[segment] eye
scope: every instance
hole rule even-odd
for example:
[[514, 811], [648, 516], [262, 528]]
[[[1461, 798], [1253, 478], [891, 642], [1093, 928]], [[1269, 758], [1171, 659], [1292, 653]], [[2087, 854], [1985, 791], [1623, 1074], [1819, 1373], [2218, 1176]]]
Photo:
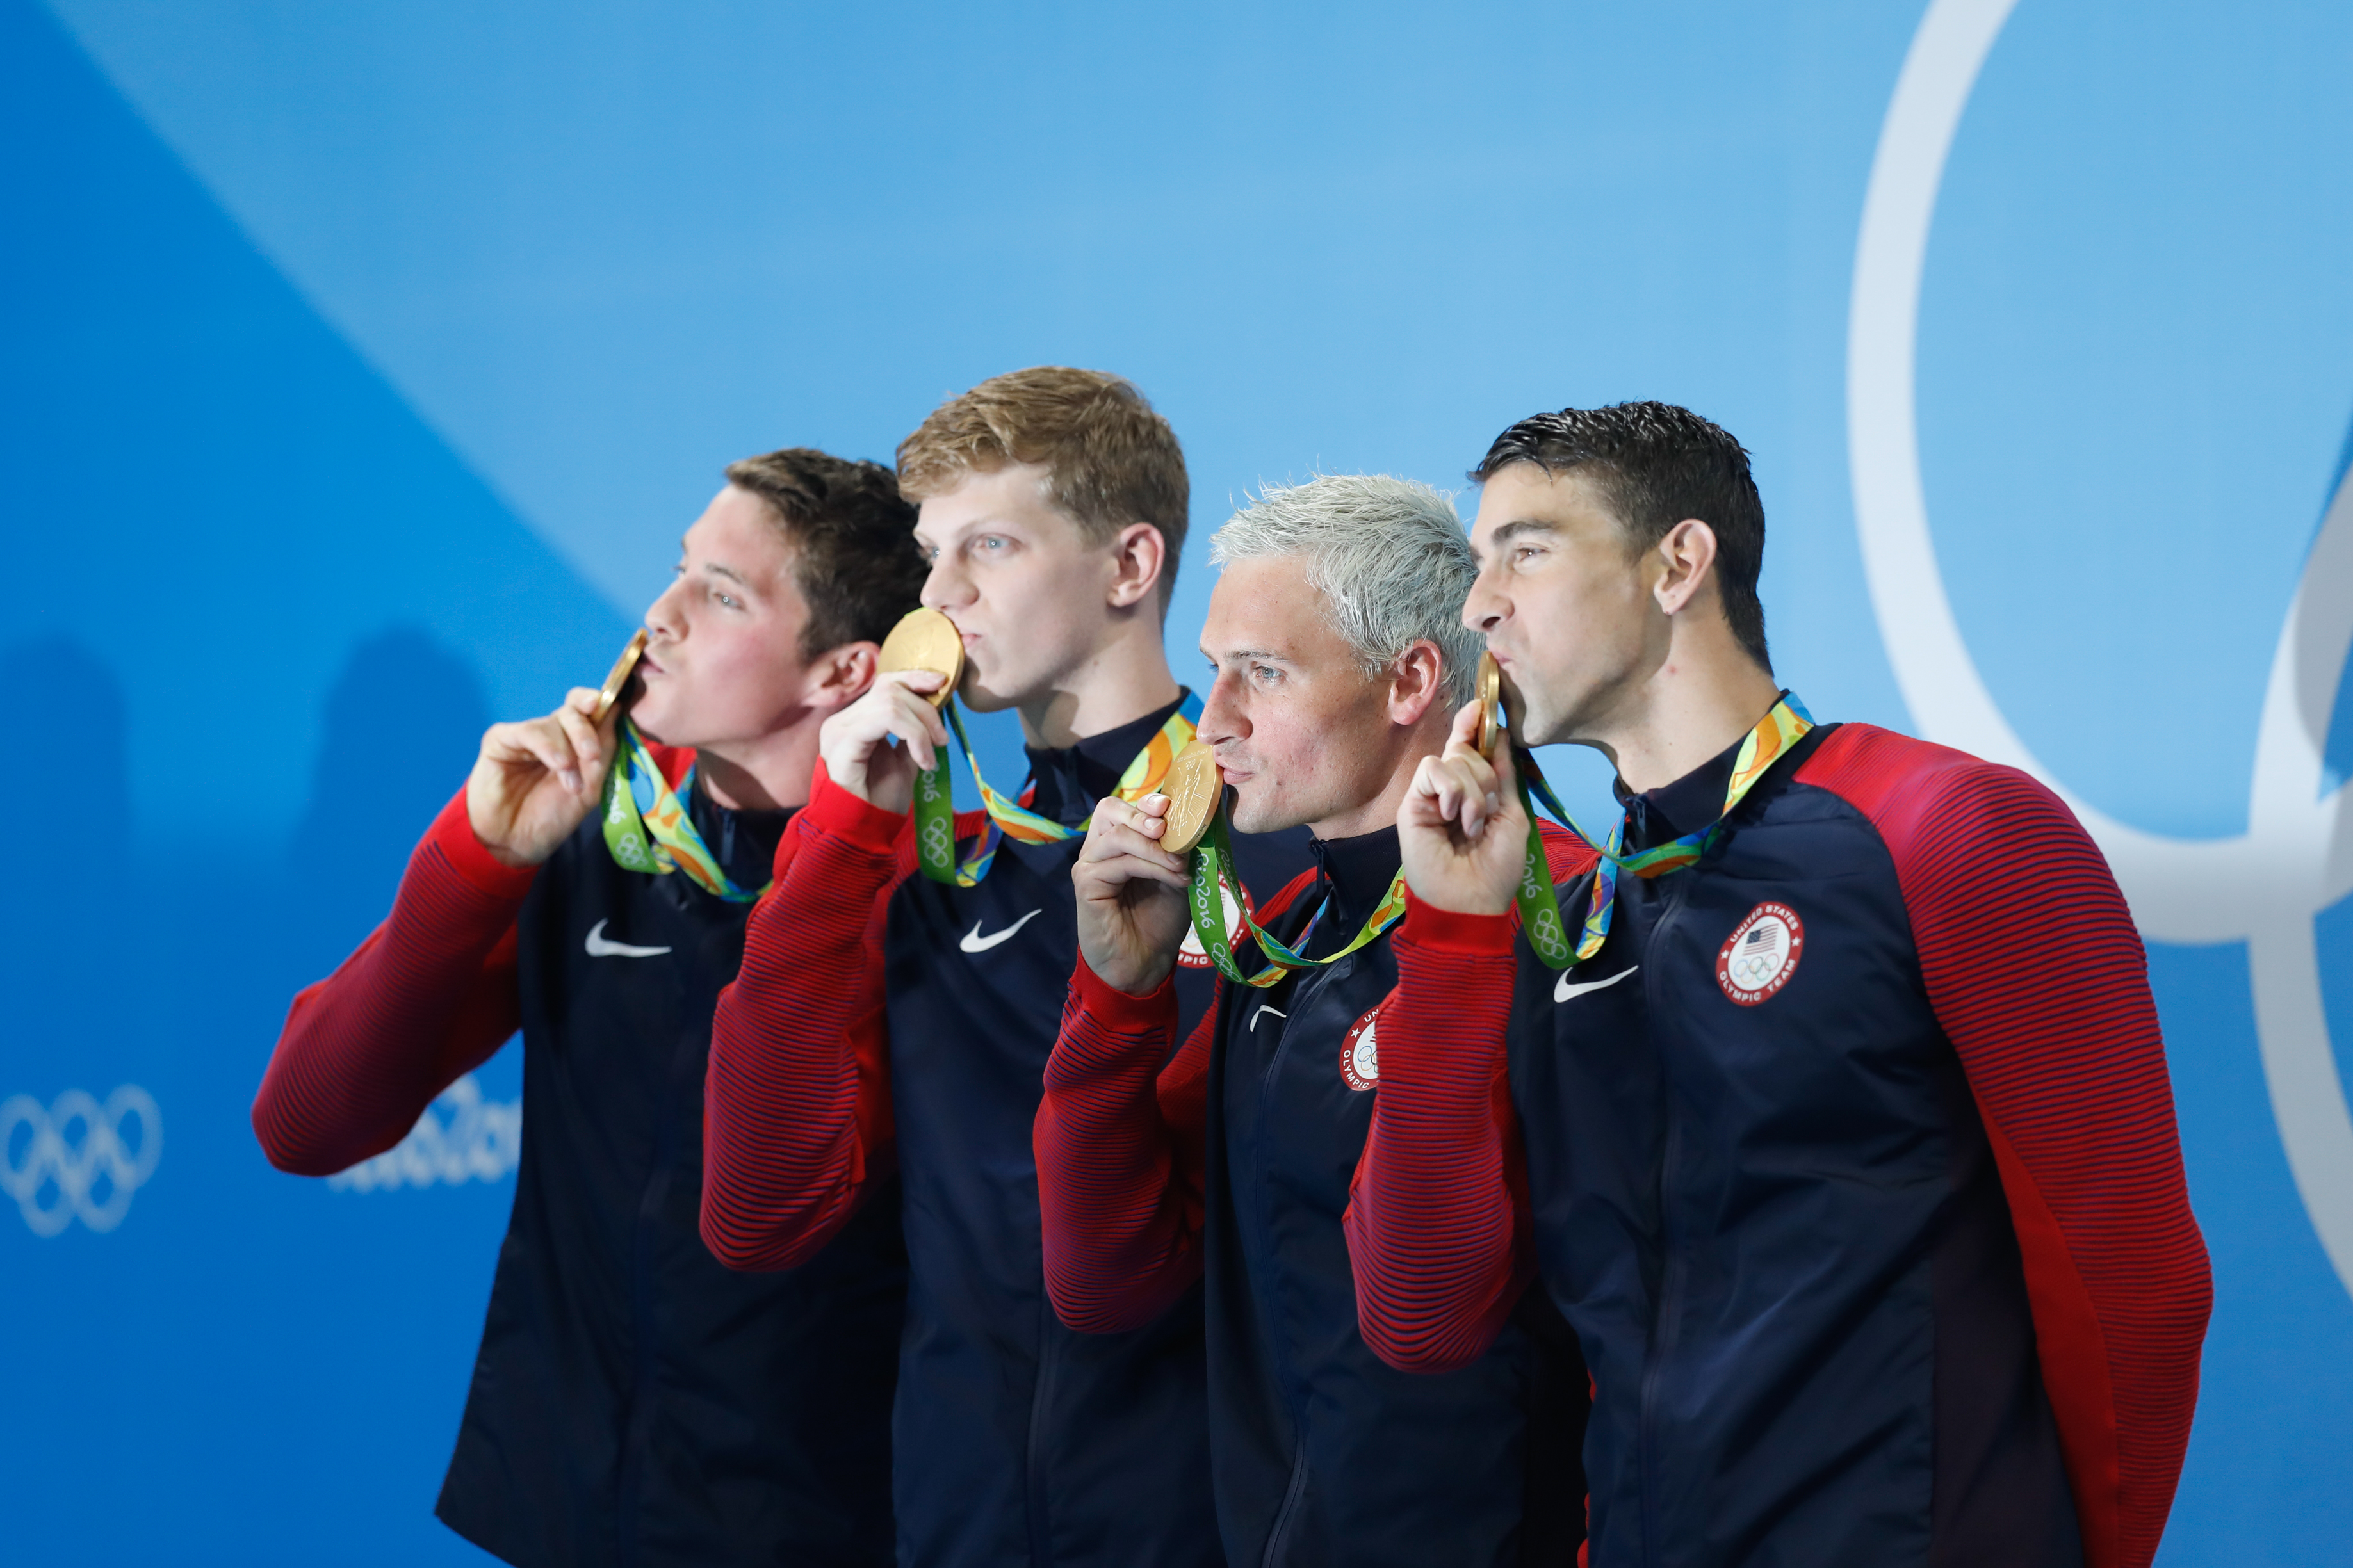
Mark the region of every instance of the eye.
[[712, 590], [712, 596], [717, 603], [731, 609], [739, 609], [743, 607], [739, 601], [723, 591]]
[[1275, 667], [1263, 664], [1253, 664], [1250, 668], [1251, 679], [1261, 685], [1271, 685], [1278, 683], [1282, 678], [1282, 672]]

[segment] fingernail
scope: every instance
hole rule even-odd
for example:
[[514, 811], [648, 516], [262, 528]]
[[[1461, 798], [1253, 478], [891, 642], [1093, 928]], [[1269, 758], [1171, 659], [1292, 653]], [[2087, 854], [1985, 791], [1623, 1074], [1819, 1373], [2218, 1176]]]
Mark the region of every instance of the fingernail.
[[576, 793], [582, 786], [582, 775], [575, 770], [565, 770], [562, 775], [566, 787]]
[[1485, 797], [1487, 809], [1491, 814], [1500, 810], [1500, 797], [1495, 794], [1491, 792]]

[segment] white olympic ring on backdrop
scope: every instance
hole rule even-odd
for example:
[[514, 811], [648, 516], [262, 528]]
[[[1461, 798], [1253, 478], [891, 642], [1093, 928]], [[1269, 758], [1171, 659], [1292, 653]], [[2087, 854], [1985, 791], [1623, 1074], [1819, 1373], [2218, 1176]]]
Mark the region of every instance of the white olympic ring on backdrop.
[[[0, 1103], [0, 1190], [15, 1199], [28, 1227], [42, 1237], [56, 1237], [78, 1216], [90, 1230], [103, 1233], [114, 1229], [127, 1215], [136, 1190], [151, 1177], [161, 1156], [163, 1134], [160, 1111], [152, 1097], [137, 1085], [123, 1085], [102, 1104], [81, 1089], [66, 1089], [46, 1109], [30, 1096], [17, 1094]], [[138, 1127], [136, 1150], [126, 1148], [121, 1133], [126, 1118]], [[103, 1184], [104, 1196], [91, 1200]], [[30, 1131], [20, 1145], [18, 1133]]]
[[[330, 1188], [364, 1193], [403, 1187], [427, 1188], [438, 1184], [459, 1186], [470, 1180], [495, 1183], [515, 1168], [520, 1160], [522, 1121], [522, 1101], [487, 1101], [473, 1073], [462, 1076], [432, 1102], [398, 1145], [329, 1178]], [[448, 1110], [448, 1121], [436, 1114], [436, 1106]]]
[[2353, 1125], [2327, 1032], [2313, 918], [2353, 891], [2353, 858], [2343, 832], [2341, 787], [2325, 791], [2324, 746], [2342, 671], [2353, 643], [2353, 475], [2331, 499], [2279, 638], [2262, 710], [2245, 833], [2227, 838], [2189, 841], [2147, 833], [2118, 822], [2069, 792], [2034, 758], [2000, 713], [1975, 668], [1940, 581], [1919, 472], [1915, 401], [1917, 309], [1923, 264], [1946, 159], [1978, 74], [2017, 0], [1933, 0], [1914, 38], [1885, 117], [1862, 211], [1851, 306], [1847, 374], [1850, 458], [1860, 539], [1875, 615], [1904, 699], [1926, 737], [2029, 772], [2058, 793], [2100, 844], [2146, 937], [2181, 944], [2247, 942], [2255, 1021], [2272, 1106], [2298, 1191], [2339, 1279], [2353, 1291]]

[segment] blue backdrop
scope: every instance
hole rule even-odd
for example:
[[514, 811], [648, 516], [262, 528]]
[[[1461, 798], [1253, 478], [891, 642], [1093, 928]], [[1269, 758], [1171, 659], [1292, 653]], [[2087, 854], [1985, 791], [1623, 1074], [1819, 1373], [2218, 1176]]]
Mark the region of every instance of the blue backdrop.
[[[401, 1152], [331, 1184], [272, 1173], [246, 1114], [287, 1003], [380, 918], [412, 840], [462, 778], [480, 731], [602, 673], [729, 458], [789, 442], [881, 458], [938, 398], [1004, 368], [1052, 360], [1125, 372], [1172, 417], [1191, 456], [1200, 538], [1261, 480], [1377, 468], [1452, 486], [1498, 427], [1541, 406], [1663, 396], [1715, 416], [1753, 447], [1773, 529], [1764, 586], [1778, 665], [1818, 714], [1905, 727], [2043, 771], [2095, 826], [2151, 941], [2194, 1195], [2218, 1273], [2203, 1401], [2163, 1563], [2341, 1563], [2353, 1532], [2353, 1134], [2340, 1079], [2353, 1035], [2353, 858], [2337, 794], [2353, 734], [2337, 700], [2353, 618], [2353, 499], [2336, 510], [2353, 413], [2353, 12], [2318, 1], [2219, 7], [2113, 0], [1705, 0], [1673, 7], [537, 5], [511, 0], [0, 0], [0, 503], [13, 569], [0, 584], [0, 656], [15, 679], [16, 875], [0, 905], [0, 1556], [11, 1561], [413, 1563], [483, 1560], [430, 1521], [511, 1192], [518, 1077], [511, 1053], [475, 1075]], [[1196, 540], [1170, 623], [1184, 669], [1208, 585]], [[1001, 725], [985, 757], [1018, 772]]]

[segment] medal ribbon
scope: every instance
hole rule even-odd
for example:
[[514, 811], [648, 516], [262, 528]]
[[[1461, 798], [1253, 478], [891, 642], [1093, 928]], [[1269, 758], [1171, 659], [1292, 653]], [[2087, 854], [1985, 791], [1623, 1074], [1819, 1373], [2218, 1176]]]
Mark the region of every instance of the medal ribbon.
[[[962, 867], [955, 859], [955, 829], [952, 786], [944, 757], [934, 768], [917, 773], [913, 801], [919, 868], [929, 879], [965, 888], [976, 887], [987, 875], [1000, 842], [1007, 837], [1027, 843], [1060, 842], [1084, 831], [1045, 818], [994, 790], [983, 777], [954, 699], [943, 708], [951, 731], [979, 788], [988, 822]], [[1120, 799], [1133, 801], [1156, 791], [1178, 752], [1192, 741], [1202, 705], [1199, 697], [1188, 691], [1176, 710], [1127, 766], [1114, 790]]]
[[1647, 879], [1688, 867], [1702, 858], [1717, 840], [1731, 812], [1772, 766], [1815, 724], [1797, 696], [1787, 691], [1743, 741], [1729, 781], [1725, 804], [1716, 819], [1705, 828], [1630, 856], [1620, 854], [1626, 818], [1622, 813], [1600, 851], [1586, 919], [1572, 957], [1539, 832], [1531, 791], [1559, 824], [1589, 844], [1594, 841], [1576, 826], [1528, 752], [1514, 749], [1522, 800], [1530, 822], [1522, 879], [1515, 898], [1532, 947], [1549, 968], [1565, 969], [1599, 952], [1609, 931], [1620, 871]]
[[1256, 976], [1244, 974], [1227, 938], [1223, 888], [1229, 883], [1233, 854], [1222, 803], [1205, 837], [1196, 849], [1187, 901], [1198, 940], [1225, 977], [1238, 984], [1256, 988], [1271, 987], [1293, 970], [1328, 964], [1364, 948], [1397, 923], [1406, 911], [1405, 880], [1402, 867], [1355, 938], [1343, 949], [1320, 960], [1303, 957], [1297, 949], [1304, 947], [1325, 910], [1320, 905], [1297, 940], [1297, 948], [1285, 944], [1259, 927], [1238, 895], [1235, 900], [1248, 934], [1270, 963]]
[[613, 860], [626, 869], [660, 876], [681, 868], [700, 888], [731, 902], [750, 903], [761, 896], [771, 883], [749, 890], [733, 882], [721, 868], [691, 821], [681, 796], [691, 788], [695, 770], [691, 766], [675, 790], [670, 785], [630, 720], [624, 716], [617, 729], [617, 752], [605, 782], [602, 803], [603, 834]]

